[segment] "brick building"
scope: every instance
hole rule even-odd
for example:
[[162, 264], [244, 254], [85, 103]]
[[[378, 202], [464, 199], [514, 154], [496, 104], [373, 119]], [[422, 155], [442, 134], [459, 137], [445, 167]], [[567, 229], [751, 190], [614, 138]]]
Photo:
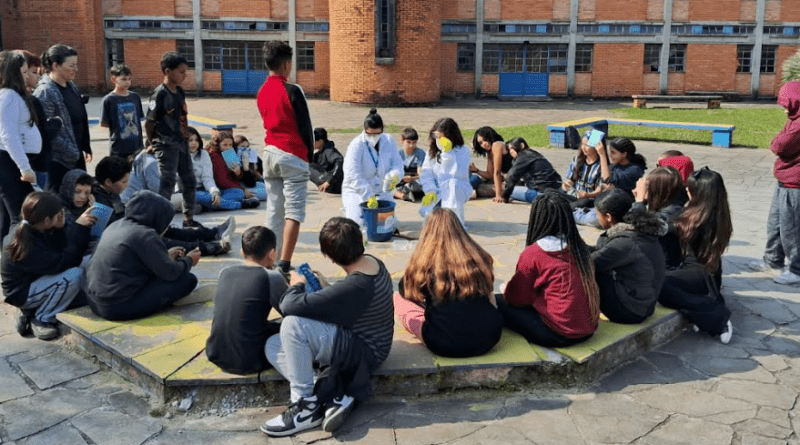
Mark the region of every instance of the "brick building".
[[192, 67], [185, 89], [232, 94], [254, 94], [265, 78], [261, 48], [265, 40], [284, 39], [296, 47], [295, 79], [310, 94], [329, 95], [332, 100], [363, 103], [395, 102], [430, 103], [444, 96], [467, 95], [512, 97], [567, 96], [615, 97], [636, 94], [682, 94], [694, 92], [734, 93], [744, 96], [774, 96], [779, 88], [781, 63], [798, 49], [800, 34], [800, 0], [240, 0], [8, 0], [0, 8], [3, 48], [26, 48], [39, 53], [56, 41], [73, 45], [80, 51], [77, 83], [83, 88], [108, 90], [107, 67], [122, 60], [134, 70], [134, 87], [153, 88], [161, 79], [158, 64], [162, 52], [174, 49], [187, 56]]

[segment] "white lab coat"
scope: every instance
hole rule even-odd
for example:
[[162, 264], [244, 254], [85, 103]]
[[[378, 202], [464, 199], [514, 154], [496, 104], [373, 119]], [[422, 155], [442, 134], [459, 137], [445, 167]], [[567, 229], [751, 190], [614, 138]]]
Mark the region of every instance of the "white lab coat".
[[[399, 155], [399, 151], [393, 139], [385, 133], [381, 134], [379, 141], [379, 153], [367, 142], [364, 131], [349, 144], [345, 155], [343, 168], [344, 176], [342, 186], [342, 200], [346, 217], [353, 220], [362, 226], [362, 212], [360, 205], [374, 195], [378, 194], [378, 199], [392, 201], [394, 190], [387, 192], [382, 191], [383, 180], [388, 175], [396, 175], [398, 179], [402, 179], [404, 173], [403, 162]], [[374, 165], [376, 160], [378, 165]]]
[[435, 192], [441, 201], [441, 207], [452, 210], [458, 217], [463, 226], [465, 222], [464, 207], [469, 200], [472, 193], [472, 188], [469, 182], [469, 166], [471, 159], [469, 150], [465, 145], [456, 146], [449, 152], [441, 152], [438, 161], [435, 157], [427, 156], [421, 170], [420, 177], [420, 182], [425, 193]]

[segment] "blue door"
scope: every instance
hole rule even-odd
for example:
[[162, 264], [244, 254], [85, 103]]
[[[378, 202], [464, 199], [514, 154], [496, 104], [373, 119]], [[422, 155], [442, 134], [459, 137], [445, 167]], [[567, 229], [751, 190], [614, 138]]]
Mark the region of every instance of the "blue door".
[[499, 97], [506, 98], [547, 97], [549, 90], [548, 57], [548, 45], [510, 44], [501, 46], [500, 53], [499, 86]]
[[268, 74], [263, 68], [262, 42], [225, 42], [219, 49], [222, 69], [222, 87], [224, 95], [255, 95], [263, 84]]

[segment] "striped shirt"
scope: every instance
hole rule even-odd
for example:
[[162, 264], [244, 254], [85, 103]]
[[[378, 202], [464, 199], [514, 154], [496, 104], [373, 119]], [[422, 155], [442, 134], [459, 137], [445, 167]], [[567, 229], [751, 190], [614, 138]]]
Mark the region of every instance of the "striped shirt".
[[[581, 168], [580, 174], [575, 182], [574, 187], [575, 191], [592, 192], [595, 190], [600, 183], [601, 175], [600, 163], [598, 158], [592, 165], [585, 162]], [[576, 165], [576, 158], [573, 158], [568, 168], [565, 178], [571, 179]]]
[[351, 329], [357, 335], [368, 345], [375, 357], [377, 363], [381, 363], [388, 357], [392, 343], [394, 328], [394, 310], [392, 297], [393, 289], [390, 275], [384, 265], [379, 259], [375, 258], [380, 267], [378, 274], [373, 276], [363, 275], [372, 278], [374, 289], [373, 296], [366, 309]]

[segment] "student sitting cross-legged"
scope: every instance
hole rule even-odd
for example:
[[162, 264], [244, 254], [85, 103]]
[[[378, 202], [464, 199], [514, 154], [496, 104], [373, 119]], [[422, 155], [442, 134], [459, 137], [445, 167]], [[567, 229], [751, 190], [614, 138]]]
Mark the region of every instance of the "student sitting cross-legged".
[[[333, 431], [341, 425], [357, 401], [364, 400], [370, 393], [370, 374], [388, 357], [392, 343], [394, 321], [391, 278], [383, 263], [375, 257], [364, 254], [363, 240], [358, 224], [348, 218], [334, 217], [324, 224], [319, 236], [321, 253], [347, 272], [346, 277], [329, 286], [322, 276], [318, 276], [322, 289], [312, 293], [306, 293], [304, 278], [293, 272], [289, 288], [280, 300], [279, 307], [284, 316], [279, 334], [269, 338], [266, 347], [268, 361], [289, 381], [292, 405], [282, 414], [266, 422], [260, 429], [269, 436], [286, 436], [321, 425], [327, 431]], [[315, 381], [315, 366], [321, 370]]]
[[599, 293], [588, 248], [579, 235], [568, 198], [565, 194], [548, 191], [538, 196], [532, 204], [525, 249], [520, 256], [514, 275], [506, 287], [503, 297], [497, 297], [498, 308], [502, 314], [507, 327], [521, 334], [530, 342], [547, 347], [566, 347], [588, 339], [597, 329], [600, 310]]
[[146, 317], [160, 311], [191, 292], [197, 284], [197, 279], [189, 270], [199, 262], [200, 254], [199, 247], [187, 253], [182, 247], [167, 248], [161, 236], [167, 230], [174, 214], [174, 210], [170, 201], [153, 192], [143, 190], [136, 193], [127, 204], [124, 218], [110, 225], [103, 234], [86, 271], [85, 291], [89, 299], [89, 305], [96, 314], [109, 320], [128, 320]]
[[394, 298], [396, 311], [404, 327], [423, 341], [428, 348], [437, 355], [452, 357], [469, 357], [484, 354], [493, 348], [501, 338], [503, 319], [497, 309], [493, 289], [493, 258], [470, 237], [452, 210], [435, 209], [427, 218], [420, 235], [419, 244], [410, 259], [398, 294]]
[[243, 263], [227, 267], [220, 272], [214, 304], [214, 315], [210, 335], [206, 344], [206, 354], [210, 361], [229, 373], [245, 375], [262, 371], [270, 367], [263, 349], [269, 336], [279, 333], [279, 324], [266, 321], [273, 306], [277, 306], [280, 298], [287, 289], [287, 284], [281, 272], [270, 270], [275, 263], [277, 255], [275, 234], [268, 228], [261, 226], [254, 226], [245, 231], [242, 237], [242, 249]]

